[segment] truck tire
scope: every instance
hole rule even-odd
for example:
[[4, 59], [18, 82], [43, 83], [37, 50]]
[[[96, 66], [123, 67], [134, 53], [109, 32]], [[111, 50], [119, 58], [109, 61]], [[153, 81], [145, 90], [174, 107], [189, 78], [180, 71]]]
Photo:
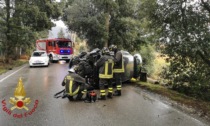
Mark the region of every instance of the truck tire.
[[53, 63], [53, 61], [54, 63], [53, 58], [51, 54], [49, 57], [51, 63]]

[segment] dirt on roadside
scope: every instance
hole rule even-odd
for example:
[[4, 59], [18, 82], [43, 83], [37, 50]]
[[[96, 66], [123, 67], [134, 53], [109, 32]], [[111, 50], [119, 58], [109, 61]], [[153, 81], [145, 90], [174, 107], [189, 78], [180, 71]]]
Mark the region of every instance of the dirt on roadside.
[[193, 116], [197, 118], [201, 119], [209, 123], [210, 123], [210, 102], [206, 101], [199, 100], [185, 95], [179, 93], [170, 89], [167, 89], [167, 88], [160, 85], [153, 84], [149, 83], [141, 82], [137, 82], [135, 85], [145, 90], [147, 90], [153, 93], [160, 95], [162, 101], [165, 102], [170, 105]]

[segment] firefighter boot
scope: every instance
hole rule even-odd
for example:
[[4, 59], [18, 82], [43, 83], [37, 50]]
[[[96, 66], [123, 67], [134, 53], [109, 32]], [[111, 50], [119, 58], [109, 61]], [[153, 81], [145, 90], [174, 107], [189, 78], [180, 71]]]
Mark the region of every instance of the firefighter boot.
[[103, 89], [101, 89], [100, 92], [100, 98], [99, 96], [98, 100], [106, 100], [106, 91]]
[[83, 94], [84, 93], [78, 93], [77, 97], [76, 98], [77, 101], [84, 100], [84, 98], [82, 98]]
[[121, 96], [121, 90], [116, 90], [114, 94], [112, 95], [117, 96]]
[[113, 95], [110, 91], [107, 96], [107, 98], [108, 98], [112, 99], [112, 95]]
[[69, 101], [74, 101], [74, 98], [72, 96], [68, 96]]
[[98, 99], [99, 100], [106, 100], [106, 99], [105, 95], [101, 95]]

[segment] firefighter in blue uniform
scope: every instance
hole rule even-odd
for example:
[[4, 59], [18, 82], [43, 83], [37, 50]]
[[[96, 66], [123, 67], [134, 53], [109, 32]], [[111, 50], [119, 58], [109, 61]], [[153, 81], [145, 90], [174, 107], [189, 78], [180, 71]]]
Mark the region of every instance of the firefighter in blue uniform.
[[[69, 97], [67, 98], [71, 101], [78, 100], [83, 100], [83, 96], [87, 91], [88, 85], [86, 83], [85, 79], [79, 75], [75, 73], [75, 69], [77, 68], [74, 67], [68, 70], [69, 74], [65, 76], [65, 77], [62, 83], [62, 86], [65, 86], [65, 93], [64, 97]], [[72, 97], [76, 96], [76, 98], [75, 99]]]
[[109, 48], [110, 51], [114, 52], [114, 66], [113, 71], [116, 84], [116, 89], [113, 95], [116, 96], [121, 96], [122, 80], [122, 76], [125, 70], [124, 69], [124, 63], [123, 59], [122, 52], [118, 50], [116, 45], [110, 45]]
[[99, 68], [99, 82], [100, 94], [100, 98], [99, 96], [98, 100], [106, 100], [106, 92], [105, 87], [104, 87], [107, 82], [108, 84], [108, 93], [107, 97], [110, 98], [112, 98], [113, 92], [112, 83], [111, 79], [112, 81], [113, 75], [113, 69], [114, 63], [113, 58], [110, 54], [109, 49], [106, 47], [105, 46], [102, 50], [102, 55], [100, 59], [95, 63], [96, 67]]

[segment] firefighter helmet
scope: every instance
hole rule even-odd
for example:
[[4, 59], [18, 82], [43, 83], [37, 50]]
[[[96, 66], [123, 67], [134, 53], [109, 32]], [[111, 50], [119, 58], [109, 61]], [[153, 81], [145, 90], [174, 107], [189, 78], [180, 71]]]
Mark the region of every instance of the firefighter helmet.
[[103, 47], [102, 51], [102, 55], [108, 54], [109, 56], [110, 53], [108, 48], [107, 47]]
[[117, 50], [117, 46], [112, 44], [112, 45], [109, 46], [109, 50], [112, 51], [116, 51]]
[[73, 67], [69, 69], [68, 72], [72, 73], [76, 72], [75, 71], [74, 67]]
[[73, 73], [77, 73], [78, 67], [79, 66], [75, 65], [71, 67], [68, 71], [68, 72]]

